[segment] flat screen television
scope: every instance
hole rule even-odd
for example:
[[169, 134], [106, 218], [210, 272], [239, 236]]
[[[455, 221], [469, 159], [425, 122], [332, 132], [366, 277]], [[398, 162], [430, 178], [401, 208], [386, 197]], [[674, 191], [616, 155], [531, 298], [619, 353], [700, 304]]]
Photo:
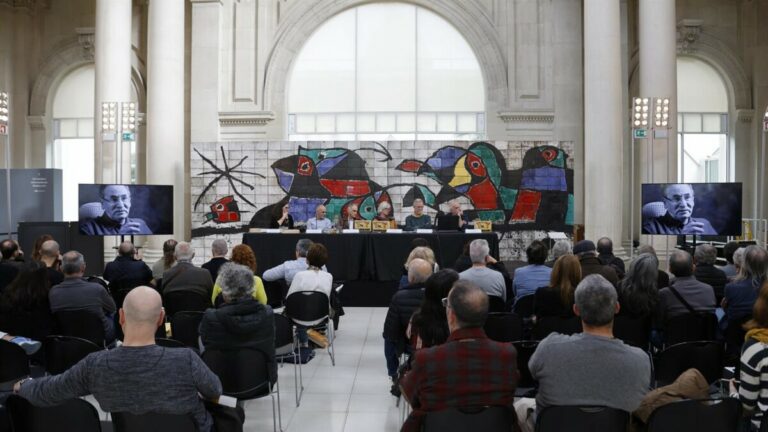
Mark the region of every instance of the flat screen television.
[[742, 204], [742, 183], [659, 183], [657, 184], [642, 184], [642, 197], [641, 233], [653, 235], [692, 235], [715, 236], [736, 236], [741, 234]]
[[83, 235], [103, 236], [118, 235], [173, 235], [173, 185], [136, 185], [114, 184], [79, 184], [79, 232]]

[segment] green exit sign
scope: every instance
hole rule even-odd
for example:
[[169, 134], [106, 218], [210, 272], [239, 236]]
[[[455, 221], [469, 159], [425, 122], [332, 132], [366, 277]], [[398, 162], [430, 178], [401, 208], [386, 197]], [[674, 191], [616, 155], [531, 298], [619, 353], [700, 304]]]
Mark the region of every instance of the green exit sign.
[[638, 139], [647, 138], [647, 129], [634, 129], [633, 131], [633, 135], [635, 139]]
[[133, 132], [123, 132], [122, 135], [122, 141], [131, 141], [129, 142], [135, 141], [135, 133]]

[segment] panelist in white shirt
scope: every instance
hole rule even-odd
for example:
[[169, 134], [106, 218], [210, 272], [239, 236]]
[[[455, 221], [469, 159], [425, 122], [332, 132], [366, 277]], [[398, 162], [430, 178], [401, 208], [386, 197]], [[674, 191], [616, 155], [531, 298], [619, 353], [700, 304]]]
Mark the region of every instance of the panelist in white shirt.
[[307, 224], [307, 229], [318, 229], [323, 230], [332, 228], [333, 226], [332, 221], [325, 217], [327, 212], [325, 205], [318, 205], [316, 209], [315, 217], [308, 219]]

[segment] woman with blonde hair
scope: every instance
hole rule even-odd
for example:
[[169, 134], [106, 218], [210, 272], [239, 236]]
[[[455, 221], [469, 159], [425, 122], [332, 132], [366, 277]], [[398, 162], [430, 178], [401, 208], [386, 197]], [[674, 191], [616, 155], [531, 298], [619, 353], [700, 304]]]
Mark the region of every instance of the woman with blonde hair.
[[[250, 246], [243, 244], [233, 247], [231, 254], [231, 262], [242, 265], [249, 268], [254, 274], [254, 281], [253, 298], [263, 305], [267, 305], [267, 297], [263, 282], [261, 278], [256, 276], [257, 264], [255, 255]], [[222, 299], [217, 299], [222, 291], [220, 284], [219, 278], [216, 279], [213, 290], [211, 299], [214, 305], [220, 304]]]
[[404, 274], [401, 278], [398, 289], [402, 288], [408, 285], [408, 280], [407, 276], [409, 263], [415, 259], [419, 258], [424, 260], [431, 264], [433, 268], [433, 273], [439, 271], [439, 266], [436, 262], [435, 256], [433, 250], [426, 246], [417, 246], [409, 254], [404, 265], [405, 269]]
[[156, 284], [158, 280], [162, 279], [163, 273], [169, 269], [175, 264], [176, 260], [174, 252], [175, 252], [175, 248], [178, 242], [172, 238], [163, 242], [163, 257], [162, 257], [152, 265], [153, 280]]
[[536, 317], [549, 316], [570, 317], [574, 316], [573, 310], [574, 298], [574, 294], [576, 287], [582, 279], [582, 272], [579, 260], [575, 255], [564, 255], [556, 260], [550, 277], [550, 282], [548, 286], [537, 289], [534, 295], [534, 314]]

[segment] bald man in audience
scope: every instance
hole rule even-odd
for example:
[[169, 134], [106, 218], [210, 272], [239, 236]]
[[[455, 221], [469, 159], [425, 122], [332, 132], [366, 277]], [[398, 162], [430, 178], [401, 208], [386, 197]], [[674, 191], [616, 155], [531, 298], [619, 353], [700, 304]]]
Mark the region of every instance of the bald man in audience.
[[60, 269], [61, 262], [60, 245], [54, 240], [48, 240], [42, 243], [40, 250], [41, 262], [46, 266], [49, 281], [51, 287], [60, 283], [64, 280], [64, 276]]
[[215, 400], [223, 393], [220, 380], [191, 349], [183, 348], [167, 349], [156, 345], [154, 339], [155, 330], [165, 321], [160, 295], [152, 288], [141, 286], [129, 292], [120, 311], [120, 324], [125, 335], [123, 345], [115, 349], [98, 351], [89, 355], [64, 373], [59, 375], [32, 379], [28, 378], [14, 384], [14, 391], [37, 406], [53, 406], [74, 398], [92, 394], [104, 412], [128, 412], [138, 414], [149, 412], [192, 415], [200, 431], [213, 431], [213, 421], [198, 394], [206, 399]]
[[104, 271], [103, 278], [108, 281], [111, 285], [118, 284], [123, 288], [132, 288], [141, 285], [148, 285], [153, 278], [152, 272], [148, 265], [143, 261], [135, 258], [136, 254], [136, 247], [129, 241], [125, 241], [120, 244], [118, 248], [118, 255], [115, 260], [107, 264]]

